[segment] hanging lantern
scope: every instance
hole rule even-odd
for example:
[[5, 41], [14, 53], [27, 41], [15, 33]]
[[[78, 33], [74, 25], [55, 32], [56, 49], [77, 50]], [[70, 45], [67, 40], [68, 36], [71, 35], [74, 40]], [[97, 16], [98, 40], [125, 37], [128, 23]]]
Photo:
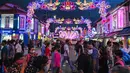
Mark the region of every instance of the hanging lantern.
[[83, 2], [79, 1], [81, 0], [77, 0], [76, 4], [79, 5]]
[[56, 2], [54, 3], [57, 7], [60, 3], [59, 0], [56, 0]]

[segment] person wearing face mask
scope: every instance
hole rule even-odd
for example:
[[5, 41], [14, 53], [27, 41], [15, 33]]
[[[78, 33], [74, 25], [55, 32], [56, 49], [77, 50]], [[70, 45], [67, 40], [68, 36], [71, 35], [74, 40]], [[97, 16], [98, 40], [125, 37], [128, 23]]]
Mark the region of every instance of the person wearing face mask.
[[83, 73], [93, 73], [93, 63], [92, 56], [93, 50], [89, 49], [88, 50], [87, 43], [85, 40], [84, 47], [84, 53], [80, 54], [77, 60], [78, 66], [78, 71], [82, 72]]
[[32, 58], [33, 59], [36, 55], [36, 53], [34, 48], [30, 48], [29, 51], [30, 52], [26, 55], [27, 57], [27, 62], [30, 62]]
[[87, 44], [87, 46], [89, 54], [91, 54], [93, 62], [93, 71], [94, 73], [98, 73], [99, 67], [99, 53], [98, 49], [96, 49], [93, 45], [94, 42], [90, 40]]

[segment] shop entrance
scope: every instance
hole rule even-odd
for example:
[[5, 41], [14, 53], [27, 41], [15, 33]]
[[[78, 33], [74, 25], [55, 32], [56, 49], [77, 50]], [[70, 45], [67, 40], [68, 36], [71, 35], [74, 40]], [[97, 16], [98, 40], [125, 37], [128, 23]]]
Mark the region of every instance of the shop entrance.
[[1, 39], [2, 41], [5, 40], [11, 40], [12, 38], [11, 34], [5, 33], [3, 34], [2, 35]]

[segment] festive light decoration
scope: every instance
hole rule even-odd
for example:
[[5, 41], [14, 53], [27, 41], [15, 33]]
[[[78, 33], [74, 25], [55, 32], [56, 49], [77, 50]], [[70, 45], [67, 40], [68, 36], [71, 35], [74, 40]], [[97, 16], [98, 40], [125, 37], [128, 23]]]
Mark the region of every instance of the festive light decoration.
[[[58, 27], [55, 29], [55, 33], [58, 33], [60, 38], [69, 39], [76, 39], [80, 38], [81, 33], [82, 35], [83, 29], [84, 28], [78, 27], [60, 27], [62, 26]], [[79, 31], [81, 32], [78, 32]]]
[[[54, 11], [57, 10], [57, 6], [60, 4], [59, 0], [55, 0], [57, 1], [53, 3], [52, 0], [49, 1], [51, 2], [47, 3], [44, 3], [44, 1], [37, 2], [33, 2], [28, 5], [27, 8], [28, 8], [27, 15], [29, 18], [33, 18], [32, 17], [34, 14], [35, 13], [34, 10], [41, 8], [41, 9], [46, 10]], [[105, 1], [100, 2], [97, 4], [93, 2], [88, 2], [88, 4], [86, 0], [84, 0], [84, 3], [80, 2], [80, 0], [77, 0], [76, 4], [80, 6], [78, 8], [81, 10], [95, 9], [97, 6], [99, 9], [99, 13], [101, 17], [105, 17], [107, 13], [106, 11], [109, 7], [110, 9], [110, 5], [107, 5]], [[61, 3], [60, 8], [60, 10], [67, 11], [71, 11], [76, 9], [76, 7], [75, 3], [68, 0], [66, 1]]]
[[96, 8], [96, 4], [93, 2], [88, 2], [88, 4], [86, 0], [84, 0], [84, 3], [81, 3], [78, 8], [81, 10], [82, 10], [95, 9]]
[[[51, 2], [47, 3], [44, 3], [44, 0], [40, 0], [40, 2], [37, 1], [37, 2], [28, 3], [30, 4], [26, 7], [28, 8], [27, 13], [27, 23], [30, 27], [32, 21], [31, 20], [35, 12], [34, 10], [39, 9], [40, 7], [40, 9], [53, 11], [57, 10], [57, 6], [60, 5], [60, 10], [67, 11], [72, 11], [76, 9], [76, 5], [75, 5], [76, 3], [79, 7], [77, 7], [81, 10], [95, 9], [97, 7], [99, 8], [99, 12], [100, 16], [104, 19], [105, 18], [107, 14], [106, 10], [111, 7], [109, 6], [111, 5], [109, 5], [104, 1], [98, 3], [94, 3], [92, 0], [92, 2], [88, 2], [85, 0], [84, 0], [83, 4], [80, 0], [76, 0], [78, 1], [75, 3], [76, 2], [72, 2], [68, 0], [64, 2], [61, 2], [61, 6], [59, 0], [55, 0], [57, 1], [53, 3], [52, 0], [49, 1]], [[59, 19], [58, 20], [53, 18], [52, 18], [50, 22], [50, 19], [46, 21], [49, 23], [53, 23], [64, 24], [62, 23], [69, 24], [73, 24], [71, 23], [78, 24], [88, 24], [88, 20], [87, 22], [88, 19], [80, 20], [82, 19], [63, 19], [65, 18]]]
[[81, 0], [77, 0], [76, 4], [79, 5], [83, 2], [81, 2], [79, 1]]
[[42, 3], [40, 8], [44, 10], [48, 10], [48, 7], [46, 3]]
[[56, 0], [56, 2], [54, 3], [57, 7], [60, 3], [59, 0]]
[[76, 18], [72, 19], [67, 18], [69, 19], [60, 18], [62, 19], [58, 18], [60, 19], [52, 18], [47, 19], [47, 21], [45, 22], [51, 23], [64, 24], [87, 24], [88, 26], [91, 25], [92, 21], [91, 23], [91, 20], [87, 19], [84, 19], [82, 16], [81, 19], [74, 19]]
[[[49, 10], [53, 11], [57, 9], [57, 7], [55, 6], [59, 5], [56, 3], [58, 3], [58, 1], [54, 3], [52, 3], [52, 0], [49, 1], [51, 2], [47, 4], [48, 10]], [[56, 4], [57, 4], [57, 5], [56, 5]]]
[[60, 10], [65, 11], [71, 11], [76, 9], [76, 7], [75, 3], [68, 0], [64, 2], [63, 2], [60, 7]]
[[101, 1], [103, 2], [100, 2], [96, 5], [99, 9], [99, 13], [102, 18], [105, 18], [107, 14], [107, 11], [106, 10], [112, 6], [108, 5], [105, 1]]

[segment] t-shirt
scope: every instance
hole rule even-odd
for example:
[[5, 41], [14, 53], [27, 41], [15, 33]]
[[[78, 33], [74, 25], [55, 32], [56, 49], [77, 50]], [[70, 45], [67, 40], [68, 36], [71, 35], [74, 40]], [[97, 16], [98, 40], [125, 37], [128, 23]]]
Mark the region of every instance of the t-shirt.
[[3, 56], [5, 53], [5, 58], [7, 58], [8, 52], [7, 46], [4, 46], [1, 51], [1, 57], [3, 60]]
[[113, 50], [111, 49], [113, 48], [108, 46], [107, 49], [108, 53], [109, 51], [109, 55], [112, 59], [113, 55], [112, 52]]
[[[66, 43], [64, 46], [64, 52], [65, 50], [64, 55], [64, 56], [68, 56], [69, 52], [69, 47]], [[67, 55], [67, 53], [68, 53], [68, 54]]]
[[54, 54], [53, 58], [54, 56], [54, 65], [52, 66], [56, 67], [60, 67], [61, 63], [60, 65], [61, 61], [61, 56], [59, 52], [57, 51], [55, 51]]
[[89, 56], [84, 54], [82, 54], [78, 57], [77, 62], [78, 60], [78, 70], [83, 70], [84, 73], [93, 73], [93, 67], [92, 58], [89, 54]]
[[75, 49], [78, 54], [80, 49], [80, 53], [83, 53], [83, 49], [82, 45], [76, 45], [75, 48]]
[[122, 49], [124, 48], [120, 48], [121, 52], [122, 50], [123, 56], [122, 58], [123, 60], [126, 64], [130, 64], [130, 55], [126, 52]]
[[50, 56], [51, 52], [52, 51], [48, 48], [46, 48], [45, 50], [45, 54], [48, 58]]
[[45, 45], [43, 44], [41, 51], [41, 55], [43, 56], [45, 52]]
[[16, 53], [21, 53], [22, 51], [22, 46], [19, 44], [17, 44], [16, 47]]

